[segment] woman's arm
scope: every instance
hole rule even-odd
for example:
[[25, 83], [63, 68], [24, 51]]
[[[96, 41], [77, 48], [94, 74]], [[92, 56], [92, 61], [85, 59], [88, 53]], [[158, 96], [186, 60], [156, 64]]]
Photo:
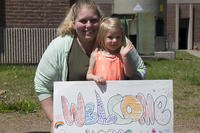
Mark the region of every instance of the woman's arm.
[[[146, 66], [145, 66], [143, 61], [141, 57], [139, 55], [137, 51], [134, 46], [132, 47], [134, 47], [132, 51], [130, 51], [127, 57], [128, 57], [127, 60], [131, 65], [131, 67], [134, 73], [132, 78], [130, 79], [139, 80], [143, 79], [145, 78], [146, 70]], [[126, 38], [126, 43], [129, 44], [133, 45], [131, 41]]]
[[54, 98], [50, 97], [46, 99], [41, 101], [41, 105], [46, 115], [50, 122], [53, 122], [53, 99]]
[[53, 126], [54, 128], [53, 115], [53, 99], [54, 98], [50, 97], [46, 99], [41, 101], [41, 104], [42, 108], [44, 111], [47, 117], [51, 124], [50, 127], [51, 125], [51, 133], [53, 133], [53, 128], [54, 130]]
[[61, 39], [57, 38], [50, 43], [48, 47], [45, 51], [38, 65], [34, 79], [35, 91], [41, 103], [43, 109], [47, 116], [50, 121], [53, 121], [53, 82], [61, 80], [62, 73], [61, 68], [61, 64], [58, 62], [62, 62], [61, 54], [65, 52], [62, 51], [64, 47], [65, 42], [64, 44]]

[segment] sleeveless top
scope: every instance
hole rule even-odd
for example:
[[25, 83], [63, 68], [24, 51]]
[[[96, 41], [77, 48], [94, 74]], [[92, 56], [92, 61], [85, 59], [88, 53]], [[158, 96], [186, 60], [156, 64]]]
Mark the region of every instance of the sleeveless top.
[[89, 58], [88, 56], [82, 49], [79, 45], [76, 38], [75, 40], [74, 38], [73, 44], [72, 42], [72, 46], [70, 50], [68, 60], [67, 59], [68, 67], [68, 75], [67, 80], [70, 81], [77, 81], [86, 80], [86, 76], [89, 65], [89, 60], [90, 56]]
[[114, 55], [106, 55], [102, 53], [104, 52], [100, 51], [97, 51], [96, 56], [96, 60], [95, 62], [93, 74], [96, 75], [102, 76], [104, 79], [109, 80], [121, 80], [125, 79], [124, 69], [124, 65], [120, 54]]

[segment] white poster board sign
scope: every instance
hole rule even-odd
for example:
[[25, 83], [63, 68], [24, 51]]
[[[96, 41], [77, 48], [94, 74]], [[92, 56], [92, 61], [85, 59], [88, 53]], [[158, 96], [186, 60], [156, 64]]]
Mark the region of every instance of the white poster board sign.
[[106, 85], [98, 85], [93, 81], [83, 81], [61, 82], [54, 82], [54, 133], [173, 133], [173, 85], [172, 80], [138, 80], [140, 81], [132, 80], [127, 80], [123, 81], [108, 81]]

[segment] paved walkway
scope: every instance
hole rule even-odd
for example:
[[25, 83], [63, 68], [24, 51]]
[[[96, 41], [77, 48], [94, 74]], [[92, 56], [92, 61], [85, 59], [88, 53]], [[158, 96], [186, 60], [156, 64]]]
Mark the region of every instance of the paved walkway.
[[[200, 58], [200, 50], [182, 50], [185, 51], [191, 54], [192, 55], [193, 55]], [[141, 56], [144, 60], [148, 60], [151, 59], [149, 60], [156, 59], [154, 55], [153, 56], [151, 55], [149, 56]], [[166, 58], [165, 56], [167, 55], [164, 55], [165, 60]], [[163, 51], [164, 53], [168, 51]], [[158, 58], [162, 58], [164, 57], [160, 57]], [[162, 54], [161, 53], [161, 55], [162, 55]], [[169, 58], [167, 58], [167, 59], [168, 59]]]
[[191, 54], [200, 58], [200, 50], [187, 50], [187, 52]]

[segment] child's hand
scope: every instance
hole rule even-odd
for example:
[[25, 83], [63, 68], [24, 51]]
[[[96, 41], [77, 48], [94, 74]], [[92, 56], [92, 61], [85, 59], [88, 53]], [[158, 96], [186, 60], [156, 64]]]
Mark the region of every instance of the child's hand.
[[95, 76], [94, 79], [94, 81], [98, 83], [99, 84], [105, 85], [106, 83], [106, 81], [103, 77], [99, 76]]
[[120, 50], [120, 54], [122, 57], [123, 58], [127, 56], [128, 54], [134, 47], [132, 44], [127, 44], [126, 46], [122, 46]]

